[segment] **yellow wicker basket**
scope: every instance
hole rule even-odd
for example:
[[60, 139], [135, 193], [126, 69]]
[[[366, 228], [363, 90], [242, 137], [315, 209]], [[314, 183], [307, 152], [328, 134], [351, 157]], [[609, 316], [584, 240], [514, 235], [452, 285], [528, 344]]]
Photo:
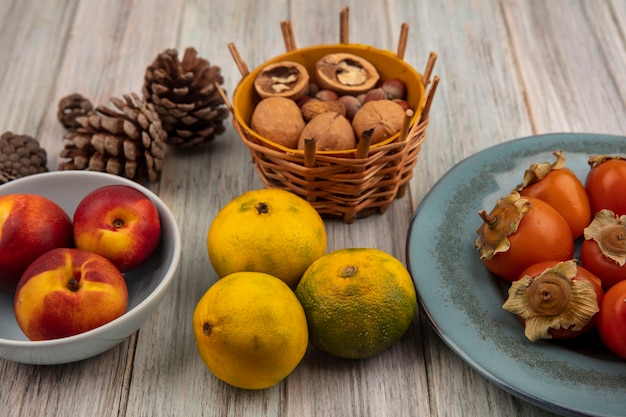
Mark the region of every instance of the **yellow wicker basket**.
[[[289, 190], [306, 199], [324, 216], [341, 217], [346, 224], [374, 213], [384, 213], [393, 200], [403, 196], [417, 161], [417, 156], [425, 139], [430, 107], [439, 78], [435, 76], [431, 84], [430, 77], [437, 55], [431, 51], [424, 75], [420, 74], [402, 60], [409, 26], [403, 23], [397, 54], [358, 44], [350, 44], [347, 39], [347, 9], [343, 9], [341, 17], [341, 40], [339, 44], [325, 45], [296, 49], [289, 21], [281, 23], [287, 52], [264, 63], [250, 73], [233, 44], [228, 45], [243, 77], [234, 92], [232, 106], [220, 88], [227, 106], [233, 115], [232, 124], [249, 150], [264, 186]], [[286, 148], [252, 130], [249, 124], [253, 109], [260, 99], [254, 88], [254, 80], [260, 70], [271, 63], [288, 60], [300, 63], [313, 75], [316, 61], [327, 53], [349, 52], [367, 59], [378, 69], [381, 79], [400, 78], [407, 86], [407, 99], [413, 110], [408, 110], [400, 133], [382, 142], [371, 146], [363, 140], [355, 149], [344, 151], [318, 151], [310, 147], [300, 150]]]

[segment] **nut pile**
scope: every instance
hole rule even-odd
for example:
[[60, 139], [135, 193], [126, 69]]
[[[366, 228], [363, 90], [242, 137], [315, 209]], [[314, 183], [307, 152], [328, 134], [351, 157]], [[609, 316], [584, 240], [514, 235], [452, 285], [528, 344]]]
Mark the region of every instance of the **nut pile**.
[[254, 88], [262, 100], [254, 107], [250, 123], [252, 129], [264, 137], [289, 149], [303, 149], [306, 141], [314, 140], [316, 151], [337, 151], [355, 149], [361, 139], [367, 135], [372, 145], [383, 141], [400, 132], [406, 110], [412, 108], [406, 99], [406, 84], [398, 78], [382, 80], [376, 68], [367, 60], [351, 53], [334, 53], [326, 55], [317, 61], [314, 74], [310, 74], [303, 65], [290, 61], [278, 61], [261, 69], [254, 81]]

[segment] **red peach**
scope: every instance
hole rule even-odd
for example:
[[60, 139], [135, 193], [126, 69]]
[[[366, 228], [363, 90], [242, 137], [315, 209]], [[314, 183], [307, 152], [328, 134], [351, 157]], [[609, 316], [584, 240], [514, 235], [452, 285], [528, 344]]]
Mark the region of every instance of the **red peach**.
[[47, 252], [38, 258], [26, 269], [17, 286], [14, 301], [14, 312], [18, 325], [30, 340], [47, 340], [71, 336], [88, 331], [112, 321], [125, 313], [128, 305], [128, 293], [124, 276], [112, 263], [105, 258], [94, 253], [73, 248], [58, 248]]
[[97, 253], [110, 260], [120, 271], [125, 272], [136, 268], [148, 260], [159, 244], [161, 235], [160, 217], [157, 208], [149, 197], [138, 189], [127, 185], [109, 185], [95, 189], [80, 201], [75, 211], [73, 219], [74, 225], [74, 238], [76, 247]]
[[8, 194], [0, 197], [0, 291], [12, 293], [14, 291], [22, 274], [35, 259], [49, 250], [60, 247], [69, 247], [73, 246], [72, 222], [69, 216], [58, 204], [47, 198], [32, 194]]

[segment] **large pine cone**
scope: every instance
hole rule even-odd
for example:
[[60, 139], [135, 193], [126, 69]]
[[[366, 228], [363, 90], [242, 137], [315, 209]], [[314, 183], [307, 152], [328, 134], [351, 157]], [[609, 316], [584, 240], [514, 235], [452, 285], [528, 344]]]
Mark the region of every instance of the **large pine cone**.
[[214, 84], [223, 84], [223, 79], [218, 66], [211, 66], [207, 60], [197, 56], [197, 51], [191, 47], [186, 49], [181, 62], [178, 58], [178, 53], [176, 49], [168, 49], [158, 55], [150, 66], [146, 70], [144, 79], [143, 94], [146, 101], [152, 103], [162, 119], [163, 127], [168, 134], [167, 143], [176, 146], [187, 147], [210, 141], [216, 136], [224, 132], [225, 128], [223, 122], [228, 115], [228, 111], [222, 98]]
[[123, 100], [115, 97], [110, 100], [115, 108], [99, 106], [89, 115], [75, 118], [80, 127], [64, 136], [69, 141], [61, 152], [60, 158], [70, 158], [59, 165], [59, 170], [86, 169], [119, 175], [138, 181], [147, 176], [151, 182], [159, 179], [165, 153], [164, 144], [167, 134], [162, 127], [160, 118], [151, 104], [141, 100], [138, 94], [125, 95]]
[[30, 136], [17, 134], [7, 131], [0, 136], [0, 184], [22, 177], [48, 171], [47, 164], [47, 155], [45, 149], [41, 148], [37, 140]]

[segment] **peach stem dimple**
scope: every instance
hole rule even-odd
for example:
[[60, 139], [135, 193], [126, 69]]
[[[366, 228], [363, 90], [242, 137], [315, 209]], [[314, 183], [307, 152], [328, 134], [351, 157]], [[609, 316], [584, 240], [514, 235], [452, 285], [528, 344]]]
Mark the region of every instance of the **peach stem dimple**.
[[71, 278], [68, 282], [67, 286], [69, 287], [67, 288], [73, 292], [74, 292], [78, 291], [79, 287], [79, 283], [78, 282], [75, 278]]

